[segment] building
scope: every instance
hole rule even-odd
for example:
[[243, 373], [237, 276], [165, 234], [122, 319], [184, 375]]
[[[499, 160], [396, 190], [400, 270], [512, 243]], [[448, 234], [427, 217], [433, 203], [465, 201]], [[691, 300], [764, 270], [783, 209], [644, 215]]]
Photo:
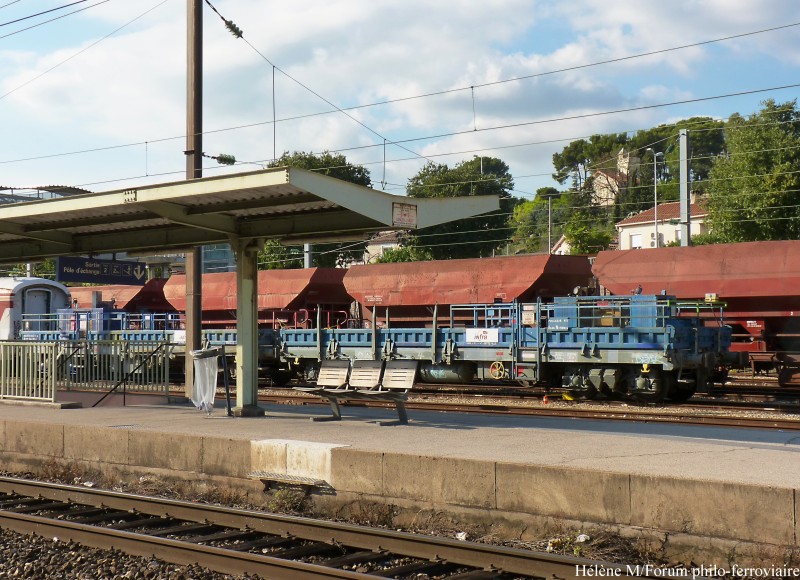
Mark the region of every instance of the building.
[[[622, 250], [661, 247], [681, 241], [680, 210], [680, 202], [661, 203], [657, 207], [657, 215], [654, 207], [629, 217], [615, 224], [618, 235], [619, 244], [618, 249]], [[707, 228], [705, 221], [708, 212], [701, 204], [693, 203], [690, 205], [691, 227], [691, 236], [707, 233]], [[656, 223], [658, 232], [656, 236]]]
[[554, 245], [551, 250], [550, 253], [554, 255], [571, 255], [571, 247], [569, 243], [563, 234]]
[[374, 263], [379, 258], [388, 250], [396, 249], [400, 247], [400, 239], [403, 233], [402, 231], [386, 231], [379, 232], [370, 239], [367, 242], [363, 260], [364, 264]]
[[597, 169], [592, 174], [592, 185], [594, 197], [594, 204], [601, 206], [610, 206], [615, 203], [620, 192], [628, 187], [631, 173], [637, 170], [639, 166], [639, 158], [633, 156], [623, 148], [617, 153], [616, 170]]

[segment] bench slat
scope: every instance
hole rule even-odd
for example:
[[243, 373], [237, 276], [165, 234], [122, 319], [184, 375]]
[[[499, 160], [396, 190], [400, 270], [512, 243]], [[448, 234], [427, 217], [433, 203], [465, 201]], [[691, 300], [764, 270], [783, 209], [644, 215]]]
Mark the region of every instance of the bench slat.
[[386, 390], [397, 390], [408, 391], [413, 387], [416, 377], [418, 361], [398, 361], [396, 360], [387, 362], [381, 387]]
[[355, 360], [353, 366], [348, 383], [351, 388], [358, 389], [375, 389], [380, 383], [383, 370], [383, 361]]
[[334, 388], [342, 388], [347, 384], [350, 371], [350, 366], [349, 361], [335, 360], [324, 360], [321, 364], [316, 383], [317, 387]]

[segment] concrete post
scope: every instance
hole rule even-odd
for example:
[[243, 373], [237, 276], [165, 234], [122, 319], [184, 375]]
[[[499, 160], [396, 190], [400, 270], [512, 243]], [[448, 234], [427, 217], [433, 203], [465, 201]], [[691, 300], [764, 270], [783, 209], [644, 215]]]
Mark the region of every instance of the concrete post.
[[258, 332], [257, 309], [258, 282], [257, 275], [257, 254], [258, 246], [245, 241], [238, 241], [235, 247], [237, 282], [237, 333], [236, 356], [236, 405], [233, 411], [235, 416], [261, 416], [265, 411], [258, 406]]

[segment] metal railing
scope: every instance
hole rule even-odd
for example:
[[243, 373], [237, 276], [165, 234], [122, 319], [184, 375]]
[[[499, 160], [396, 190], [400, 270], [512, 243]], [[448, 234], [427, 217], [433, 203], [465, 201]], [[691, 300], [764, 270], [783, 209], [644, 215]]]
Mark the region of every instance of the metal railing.
[[65, 340], [48, 342], [28, 341], [0, 341], [0, 398], [11, 398], [54, 401], [56, 390], [84, 390], [111, 391], [121, 387], [139, 392], [168, 394], [170, 353], [169, 343], [158, 341]]
[[58, 368], [58, 387], [66, 390], [73, 389], [104, 390], [124, 384], [140, 392], [166, 393], [168, 389], [169, 367], [169, 349], [162, 341], [74, 340], [76, 341], [59, 341]]
[[0, 343], [0, 399], [15, 399], [45, 401], [54, 402], [56, 390], [56, 361], [57, 345], [53, 343], [40, 343], [5, 341]]

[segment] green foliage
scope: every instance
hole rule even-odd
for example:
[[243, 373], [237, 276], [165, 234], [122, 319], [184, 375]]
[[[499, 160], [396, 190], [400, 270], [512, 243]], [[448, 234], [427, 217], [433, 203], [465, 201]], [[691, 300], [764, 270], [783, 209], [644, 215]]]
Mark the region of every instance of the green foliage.
[[710, 171], [708, 217], [711, 235], [715, 242], [733, 242], [792, 239], [800, 239], [800, 216], [797, 209], [800, 204], [800, 175], [796, 172], [800, 162], [800, 113], [797, 109], [796, 100], [780, 104], [770, 100], [763, 102], [762, 110], [746, 119], [737, 114], [731, 117], [726, 126], [725, 134], [728, 156], [716, 158]]
[[[702, 193], [707, 186], [709, 173], [714, 162], [724, 151], [725, 143], [721, 122], [705, 117], [696, 117], [639, 131], [633, 135], [615, 134], [595, 135], [588, 139], [573, 141], [553, 157], [555, 172], [552, 178], [564, 185], [571, 179], [569, 192], [553, 205], [554, 238], [563, 231], [573, 253], [592, 253], [610, 246], [616, 235], [613, 224], [628, 216], [650, 208], [654, 202], [654, 177], [657, 184], [659, 203], [677, 200], [679, 196], [679, 175], [680, 153], [678, 142], [679, 131], [684, 128], [690, 130], [693, 191]], [[546, 230], [546, 210], [544, 205], [535, 201], [523, 205], [513, 217], [515, 247], [534, 252], [547, 246], [542, 243], [542, 232]], [[594, 186], [599, 178], [615, 194], [615, 202], [609, 207], [598, 207]], [[623, 149], [631, 155], [627, 175], [622, 175], [618, 166], [619, 153]], [[659, 154], [654, 174], [654, 154], [646, 149], [651, 149]]]
[[[349, 163], [344, 155], [327, 152], [316, 155], [312, 153], [296, 151], [292, 153], [285, 152], [276, 160], [270, 163], [269, 167], [297, 167], [367, 187], [371, 187], [372, 183], [369, 171], [365, 167]], [[362, 258], [366, 247], [366, 242], [345, 242], [330, 244], [314, 244], [313, 265], [321, 267], [336, 267]], [[303, 251], [302, 246], [283, 247], [276, 241], [269, 241], [259, 255], [259, 269], [276, 269], [299, 268], [303, 267]]]
[[[51, 279], [55, 279], [55, 260], [48, 258], [41, 262], [33, 263], [32, 268], [32, 275], [35, 277], [39, 277]], [[10, 276], [22, 277], [27, 276], [27, 264], [17, 264], [12, 266], [9, 272]]]
[[423, 248], [418, 248], [414, 246], [402, 246], [398, 248], [386, 249], [375, 261], [375, 263], [393, 263], [406, 262], [425, 261], [433, 259], [430, 252]]
[[364, 167], [350, 163], [343, 154], [334, 154], [326, 151], [320, 154], [314, 154], [310, 152], [300, 152], [296, 151], [292, 153], [284, 152], [281, 157], [270, 163], [268, 167], [297, 167], [367, 187], [372, 187], [370, 172]]
[[641, 162], [637, 183], [638, 187], [633, 187], [629, 202], [636, 205], [637, 212], [652, 205], [653, 179], [653, 155], [645, 152], [646, 148], [651, 148], [664, 156], [658, 158], [657, 175], [660, 203], [679, 200], [679, 179], [680, 149], [678, 143], [678, 136], [681, 129], [688, 129], [690, 139], [690, 168], [693, 193], [703, 194], [706, 190], [709, 173], [715, 158], [723, 153], [725, 149], [723, 122], [706, 117], [694, 117], [672, 124], [664, 124], [651, 129], [641, 130], [631, 137], [628, 146], [631, 151], [639, 151]]
[[350, 263], [362, 261], [366, 250], [367, 241], [349, 241], [351, 242], [316, 244], [312, 247], [314, 251], [312, 260], [314, 265], [320, 267], [345, 267]]
[[583, 208], [573, 213], [569, 221], [564, 227], [564, 235], [571, 249], [570, 253], [574, 255], [579, 254], [593, 254], [603, 250], [608, 249], [615, 236], [614, 225], [597, 218], [597, 212], [590, 208]]
[[[594, 135], [590, 139], [573, 141], [553, 157], [555, 172], [552, 177], [563, 185], [571, 178], [571, 190], [582, 194], [574, 207], [585, 207], [599, 200], [593, 199], [593, 184], [599, 179], [607, 179], [605, 175], [613, 176], [606, 183], [616, 195], [616, 202], [607, 217], [616, 221], [649, 208], [653, 203], [653, 154], [647, 151], [648, 147], [660, 154], [656, 168], [659, 203], [679, 199], [679, 171], [680, 151], [678, 145], [678, 135], [681, 128], [690, 129], [693, 191], [701, 194], [707, 186], [707, 179], [714, 159], [724, 151], [725, 143], [721, 128], [724, 123], [705, 117], [694, 117], [676, 123], [660, 125], [651, 129], [641, 130], [633, 135], [617, 134]], [[632, 162], [625, 180], [617, 175], [618, 154], [623, 148], [630, 153]]]
[[583, 139], [572, 142], [559, 153], [553, 154], [553, 164], [556, 171], [553, 175], [553, 179], [563, 185], [571, 176], [572, 180], [572, 189], [580, 190], [587, 187], [589, 178], [596, 170], [616, 170], [617, 152], [627, 144], [627, 134], [615, 134], [593, 135], [588, 141]]
[[266, 507], [272, 512], [288, 514], [298, 514], [303, 513], [306, 508], [307, 498], [305, 491], [303, 490], [291, 488], [285, 488], [274, 491]]
[[[549, 252], [548, 243], [554, 244], [563, 233], [563, 225], [567, 220], [571, 212], [567, 204], [568, 200], [566, 195], [562, 195], [553, 187], [544, 187], [537, 190], [535, 199], [519, 204], [514, 208], [510, 223], [514, 230], [512, 237], [512, 248], [515, 253], [528, 253]], [[548, 241], [550, 223], [548, 205], [548, 197], [552, 197], [551, 207], [552, 211], [552, 230]]]
[[299, 268], [303, 268], [303, 256], [302, 247], [294, 246], [292, 247], [284, 246], [277, 240], [271, 239], [266, 241], [264, 247], [259, 251], [258, 258], [258, 269], [263, 270], [288, 269]]
[[511, 197], [510, 192], [513, 188], [513, 180], [506, 163], [497, 158], [476, 156], [472, 160], [464, 161], [451, 168], [444, 164], [427, 163], [416, 175], [409, 179], [407, 190], [409, 197], [443, 198], [488, 195], [497, 195], [501, 198], [499, 211], [484, 215], [418, 230], [409, 236], [408, 245], [420, 248], [427, 248], [434, 259], [446, 259], [488, 256], [506, 243], [508, 222], [507, 217], [520, 200]]

